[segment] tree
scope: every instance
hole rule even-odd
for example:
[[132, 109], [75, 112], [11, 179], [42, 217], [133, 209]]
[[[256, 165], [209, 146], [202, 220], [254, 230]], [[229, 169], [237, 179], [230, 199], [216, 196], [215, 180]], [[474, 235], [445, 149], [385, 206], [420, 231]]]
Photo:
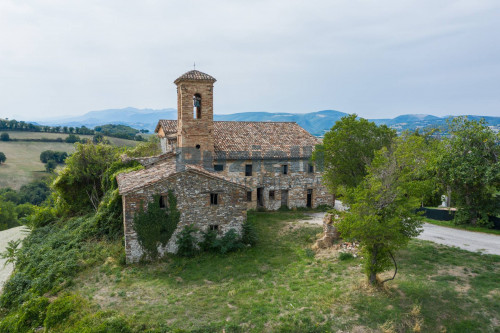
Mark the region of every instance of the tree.
[[0, 152], [0, 164], [5, 163], [6, 159], [7, 159], [6, 155], [2, 152]]
[[10, 138], [9, 134], [4, 132], [5, 133], [1, 133], [0, 136], [0, 140], [3, 141], [9, 141], [10, 139]]
[[433, 157], [434, 153], [425, 142], [425, 138], [406, 133], [403, 137], [397, 138], [391, 146], [383, 148], [376, 152], [371, 164], [367, 169], [367, 175], [356, 188], [347, 190], [344, 200], [350, 208], [343, 216], [338, 225], [339, 231], [344, 239], [355, 239], [359, 241], [364, 260], [364, 269], [371, 284], [377, 284], [377, 274], [384, 271], [394, 264], [395, 272], [393, 277], [382, 282], [394, 279], [397, 272], [397, 265], [394, 251], [406, 245], [411, 238], [417, 236], [421, 231], [422, 221], [414, 211], [423, 196], [433, 188], [427, 183], [426, 172], [433, 172], [435, 160]]
[[396, 135], [395, 131], [384, 125], [378, 126], [374, 123], [362, 118], [357, 119], [357, 115], [353, 114], [344, 117], [337, 121], [330, 131], [326, 133], [323, 140], [323, 144], [317, 147], [314, 153], [313, 158], [319, 165], [323, 164], [324, 170], [324, 179], [331, 192], [335, 194], [341, 188], [354, 188], [361, 182], [366, 174], [366, 167], [373, 158], [374, 152], [385, 146], [390, 145], [391, 141]]
[[443, 141], [439, 172], [444, 182], [451, 190], [454, 204], [457, 209], [455, 216], [455, 223], [469, 223], [474, 225], [479, 224], [489, 226], [488, 215], [497, 215], [500, 211], [500, 197], [498, 193], [500, 186], [500, 133], [495, 134], [486, 124], [483, 118], [479, 121], [469, 120], [465, 117], [456, 117], [449, 124], [450, 137]]
[[45, 165], [45, 168], [48, 173], [53, 172], [57, 166], [57, 162], [56, 161], [51, 159], [50, 161], [49, 159]]
[[66, 167], [59, 174], [53, 184], [59, 198], [63, 200], [67, 205], [70, 211], [79, 213], [92, 209], [97, 210], [99, 204], [103, 196], [110, 186], [109, 181], [106, 177], [106, 173], [113, 163], [119, 161], [119, 149], [110, 145], [100, 144], [75, 144], [76, 151], [66, 159]]

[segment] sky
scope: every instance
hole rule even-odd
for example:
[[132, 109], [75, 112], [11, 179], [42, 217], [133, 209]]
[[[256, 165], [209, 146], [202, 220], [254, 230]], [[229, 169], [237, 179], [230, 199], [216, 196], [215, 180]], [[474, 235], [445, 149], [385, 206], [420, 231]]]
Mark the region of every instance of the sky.
[[25, 120], [78, 115], [95, 110], [129, 107], [161, 109], [176, 107], [176, 88], [172, 81], [194, 67], [216, 78], [214, 104], [215, 114], [258, 111], [303, 113], [330, 109], [359, 115], [366, 118], [390, 118], [403, 114], [431, 114], [439, 116], [469, 114], [500, 116], [500, 2], [496, 0], [420, 0], [416, 1], [396, 0], [305, 0], [140, 0], [0, 0], [0, 116]]

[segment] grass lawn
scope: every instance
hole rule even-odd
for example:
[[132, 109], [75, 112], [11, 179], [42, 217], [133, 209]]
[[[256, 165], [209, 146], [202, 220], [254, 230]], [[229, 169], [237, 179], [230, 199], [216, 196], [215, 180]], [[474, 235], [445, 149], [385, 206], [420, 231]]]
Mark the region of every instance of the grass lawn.
[[500, 235], [500, 230], [484, 228], [484, 227], [468, 225], [457, 225], [452, 221], [443, 221], [426, 218], [422, 218], [425, 222], [441, 226], [470, 231], [487, 233], [492, 234]]
[[[40, 153], [46, 150], [63, 151], [70, 153], [74, 151], [74, 144], [55, 142], [26, 142], [18, 141], [8, 142], [0, 141], [0, 151], [6, 155], [7, 159], [6, 163], [0, 165], [0, 188], [7, 187], [18, 189], [22, 186], [34, 180], [47, 176], [44, 164], [40, 162]], [[33, 139], [38, 138], [47, 138], [54, 139], [60, 137], [64, 139], [68, 134], [56, 133], [28, 132], [17, 131], [9, 131], [9, 137], [18, 139], [27, 138]], [[134, 146], [139, 142], [116, 138], [108, 138], [112, 144], [120, 146]], [[92, 136], [80, 136], [89, 138]]]
[[74, 151], [73, 144], [53, 142], [6, 142], [0, 141], [0, 151], [4, 152], [7, 158], [6, 163], [0, 165], [0, 187], [10, 187], [16, 189], [36, 179], [42, 178], [48, 175], [45, 171], [45, 166], [40, 160], [40, 153], [45, 150], [65, 151], [69, 153]]
[[118, 253], [109, 258], [106, 263], [83, 272], [75, 281], [71, 290], [100, 305], [103, 310], [114, 310], [128, 318], [137, 332], [147, 328], [157, 328], [164, 332], [176, 329], [201, 332], [221, 331], [225, 327], [227, 332], [335, 332], [339, 331], [428, 332], [497, 332], [500, 324], [500, 256], [478, 254], [414, 239], [407, 248], [397, 254], [399, 270], [395, 281], [387, 283], [382, 291], [366, 285], [359, 258], [340, 261], [336, 252], [326, 250], [315, 254], [310, 248], [322, 227], [315, 225], [304, 225], [293, 222], [305, 216], [298, 212], [283, 212], [267, 213], [249, 212], [249, 219], [258, 227], [260, 240], [256, 247], [226, 255], [202, 254], [193, 258], [170, 257], [159, 263], [121, 266], [117, 262]]

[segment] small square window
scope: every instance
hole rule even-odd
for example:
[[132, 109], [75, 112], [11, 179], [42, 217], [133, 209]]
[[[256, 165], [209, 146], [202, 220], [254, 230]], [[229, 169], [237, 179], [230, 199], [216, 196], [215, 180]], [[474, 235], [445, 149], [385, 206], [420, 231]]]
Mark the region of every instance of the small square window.
[[314, 173], [314, 165], [312, 164], [308, 164], [308, 173]]
[[247, 164], [246, 166], [245, 164], [245, 176], [252, 176], [252, 166], [251, 164]]
[[282, 174], [287, 175], [288, 173], [288, 166], [289, 165], [285, 164], [283, 165], [282, 166]]
[[274, 190], [270, 190], [269, 193], [269, 199], [274, 200], [275, 198], [275, 192]]
[[246, 196], [248, 202], [251, 202], [252, 200], [252, 191], [247, 191]]
[[210, 204], [213, 205], [218, 205], [218, 194], [216, 193], [211, 193], [210, 196]]
[[220, 172], [224, 170], [224, 165], [222, 164], [215, 164], [214, 167], [214, 171]]
[[209, 225], [209, 230], [212, 231], [219, 231], [219, 225]]

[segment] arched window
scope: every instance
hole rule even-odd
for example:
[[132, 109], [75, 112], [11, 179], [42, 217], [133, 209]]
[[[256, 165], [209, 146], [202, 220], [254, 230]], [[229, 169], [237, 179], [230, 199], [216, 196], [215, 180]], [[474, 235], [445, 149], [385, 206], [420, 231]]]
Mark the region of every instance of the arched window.
[[197, 93], [193, 97], [193, 118], [196, 119], [201, 119], [201, 95]]

